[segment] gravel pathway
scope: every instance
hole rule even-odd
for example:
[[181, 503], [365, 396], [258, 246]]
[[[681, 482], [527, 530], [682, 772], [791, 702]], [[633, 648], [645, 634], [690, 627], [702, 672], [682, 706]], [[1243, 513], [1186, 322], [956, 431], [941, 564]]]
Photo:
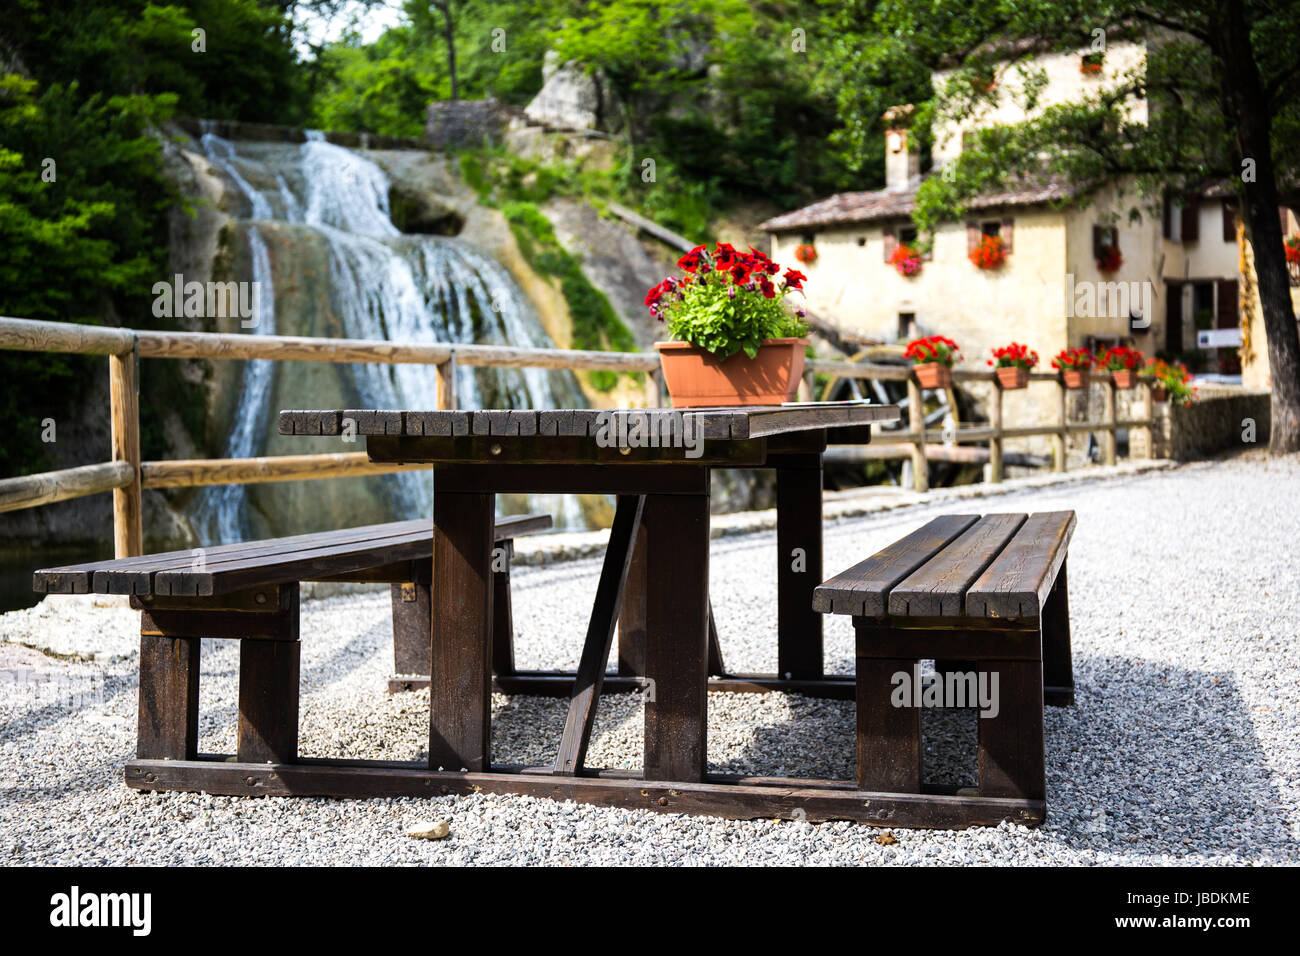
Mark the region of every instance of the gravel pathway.
[[[825, 533], [827, 574], [852, 564], [940, 512], [1076, 509], [1080, 519], [1071, 549], [1070, 576], [1077, 704], [1046, 711], [1049, 816], [1044, 826], [948, 831], [895, 830], [892, 845], [875, 842], [882, 830], [843, 823], [744, 822], [606, 809], [510, 796], [354, 801], [138, 793], [122, 784], [122, 765], [133, 755], [138, 617], [128, 609], [87, 598], [55, 598], [0, 618], [0, 864], [383, 864], [387, 863], [568, 864], [1046, 864], [1293, 863], [1300, 860], [1300, 654], [1294, 645], [1300, 626], [1300, 460], [1249, 456], [1144, 474], [1017, 491], [990, 500], [925, 504], [828, 522]], [[305, 755], [417, 759], [426, 747], [428, 693], [384, 694], [391, 661], [388, 595], [374, 592], [304, 602], [301, 749]], [[852, 703], [772, 695], [710, 695], [709, 760], [713, 768], [763, 774], [852, 777]], [[728, 666], [734, 670], [775, 670], [774, 533], [768, 531], [714, 540], [712, 594]], [[574, 667], [599, 563], [584, 559], [518, 570], [514, 598], [521, 667]], [[511, 763], [550, 761], [563, 724], [563, 701], [497, 696], [493, 756]], [[201, 750], [233, 752], [238, 657], [233, 642], [203, 643]], [[602, 700], [589, 765], [637, 768], [640, 760], [642, 706], [636, 695], [613, 695]], [[970, 782], [973, 764], [969, 714], [927, 722], [927, 766], [933, 778]], [[827, 668], [851, 671], [852, 637], [848, 619], [827, 620]], [[410, 825], [439, 818], [450, 821], [451, 836], [433, 843], [404, 836]]]

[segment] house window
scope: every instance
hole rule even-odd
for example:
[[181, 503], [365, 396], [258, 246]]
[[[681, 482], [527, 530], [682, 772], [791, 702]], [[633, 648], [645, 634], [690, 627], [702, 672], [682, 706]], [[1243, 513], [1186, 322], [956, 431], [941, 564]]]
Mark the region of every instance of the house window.
[[992, 237], [999, 237], [1001, 230], [1001, 220], [986, 220], [981, 222], [980, 229], [982, 235]]
[[917, 329], [916, 316], [914, 312], [900, 312], [898, 315], [898, 339], [906, 341], [915, 338], [917, 334]]
[[913, 226], [900, 227], [898, 235], [900, 243], [909, 246], [915, 246], [918, 235], [917, 229]]
[[863, 235], [856, 238], [856, 243], [858, 247], [864, 247], [866, 243], [866, 239]]
[[984, 236], [1001, 238], [1004, 251], [1007, 254], [1013, 253], [1014, 219], [1010, 218], [967, 221], [968, 254], [978, 247]]

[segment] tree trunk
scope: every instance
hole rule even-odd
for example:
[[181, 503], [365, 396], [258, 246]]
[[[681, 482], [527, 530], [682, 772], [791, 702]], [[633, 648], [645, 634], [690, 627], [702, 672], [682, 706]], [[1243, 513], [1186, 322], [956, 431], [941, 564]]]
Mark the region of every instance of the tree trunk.
[[1242, 215], [1246, 236], [1252, 247], [1268, 350], [1271, 379], [1271, 426], [1270, 453], [1277, 455], [1300, 451], [1300, 337], [1291, 300], [1281, 225], [1278, 214], [1279, 199], [1271, 153], [1271, 118], [1255, 60], [1250, 35], [1240, 0], [1228, 0], [1219, 53], [1223, 68], [1222, 96], [1226, 115], [1232, 124], [1240, 160], [1254, 160], [1255, 175], [1242, 183]]
[[451, 9], [451, 0], [434, 5], [443, 13], [444, 23], [444, 38], [447, 51], [450, 86], [450, 99], [455, 100], [459, 99], [456, 66], [456, 57], [452, 14]]

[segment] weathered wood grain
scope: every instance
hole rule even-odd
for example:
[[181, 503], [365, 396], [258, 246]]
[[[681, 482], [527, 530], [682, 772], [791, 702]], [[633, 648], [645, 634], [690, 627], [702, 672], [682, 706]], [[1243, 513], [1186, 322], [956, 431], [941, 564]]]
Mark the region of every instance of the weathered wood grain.
[[892, 588], [923, 565], [979, 520], [977, 515], [946, 515], [932, 519], [920, 528], [856, 565], [828, 579], [813, 591], [813, 609], [819, 612], [879, 618], [885, 615], [888, 596]]
[[1029, 619], [1037, 619], [1066, 556], [1068, 545], [1076, 524], [1074, 511], [1041, 512], [1030, 516], [976, 581], [971, 584], [966, 596], [966, 613], [972, 616]]
[[1027, 518], [1024, 514], [995, 514], [984, 516], [917, 570], [896, 585], [889, 594], [888, 609], [889, 616], [927, 618], [962, 616], [966, 613], [965, 592], [1001, 551]]

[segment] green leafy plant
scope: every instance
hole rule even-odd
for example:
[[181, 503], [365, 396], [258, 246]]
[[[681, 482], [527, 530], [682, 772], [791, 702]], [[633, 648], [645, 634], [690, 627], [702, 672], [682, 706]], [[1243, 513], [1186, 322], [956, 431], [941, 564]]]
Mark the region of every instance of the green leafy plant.
[[668, 277], [649, 291], [645, 301], [653, 316], [665, 322], [670, 335], [725, 359], [741, 351], [753, 359], [764, 340], [778, 338], [798, 338], [808, 333], [802, 307], [790, 312], [783, 301], [791, 292], [801, 292], [806, 276], [794, 269], [784, 270], [767, 256], [751, 247], [748, 253], [738, 252], [730, 243], [717, 243], [712, 253], [703, 245], [695, 247], [677, 262], [687, 275]]

